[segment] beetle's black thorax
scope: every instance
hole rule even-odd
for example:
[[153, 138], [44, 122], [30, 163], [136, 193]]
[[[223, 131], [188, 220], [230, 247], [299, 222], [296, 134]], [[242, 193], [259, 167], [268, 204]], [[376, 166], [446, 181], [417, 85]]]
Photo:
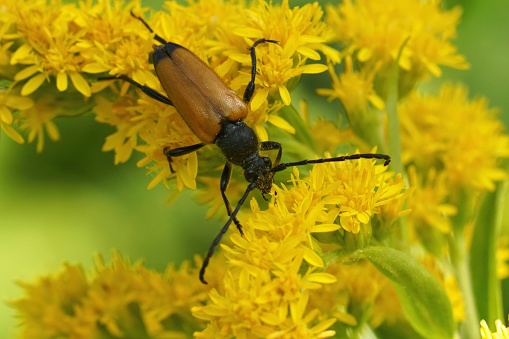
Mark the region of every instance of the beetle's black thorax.
[[259, 143], [256, 135], [252, 128], [251, 128], [242, 121], [238, 121], [234, 122], [227, 122], [222, 126], [221, 130], [216, 139], [215, 143], [221, 150], [228, 161], [238, 166], [245, 168], [253, 157], [259, 157], [258, 148]]

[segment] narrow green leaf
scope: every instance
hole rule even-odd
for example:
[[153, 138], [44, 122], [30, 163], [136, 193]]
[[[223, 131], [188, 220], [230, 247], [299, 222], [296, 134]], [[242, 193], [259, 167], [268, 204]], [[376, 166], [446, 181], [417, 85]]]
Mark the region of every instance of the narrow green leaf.
[[419, 334], [427, 338], [452, 338], [455, 330], [455, 325], [452, 314], [452, 308], [449, 300], [442, 286], [436, 278], [430, 273], [419, 263], [404, 253], [388, 247], [376, 246], [363, 249], [363, 253], [367, 258], [378, 270], [392, 281], [398, 295], [404, 311], [410, 323]]
[[471, 276], [475, 299], [476, 299], [477, 311], [480, 318], [486, 320], [488, 324], [493, 324], [498, 319], [503, 319], [501, 300], [501, 290], [500, 283], [497, 276], [497, 263], [496, 254], [502, 219], [502, 214], [507, 205], [504, 201], [504, 190], [505, 184], [499, 183], [496, 190], [485, 195], [481, 204], [479, 214], [475, 225], [471, 250], [470, 256]]

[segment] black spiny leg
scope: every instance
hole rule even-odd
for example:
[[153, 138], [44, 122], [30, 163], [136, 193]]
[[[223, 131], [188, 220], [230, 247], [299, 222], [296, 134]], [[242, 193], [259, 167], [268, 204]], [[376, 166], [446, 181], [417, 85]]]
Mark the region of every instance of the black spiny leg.
[[169, 149], [169, 147], [165, 147], [163, 150], [164, 155], [167, 157], [169, 163], [170, 169], [172, 173], [175, 173], [172, 166], [172, 157], [177, 157], [185, 155], [193, 152], [198, 150], [204, 146], [206, 145], [204, 143], [200, 143], [198, 144], [172, 149]]
[[171, 100], [167, 97], [153, 89], [149, 87], [142, 85], [125, 75], [122, 75], [118, 77], [113, 76], [109, 77], [100, 78], [97, 80], [113, 80], [120, 79], [128, 82], [137, 87], [141, 90], [148, 96], [164, 104], [171, 105], [169, 106], [174, 106]]
[[[128, 82], [137, 87], [141, 90], [148, 96], [160, 102], [168, 105], [173, 106], [172, 101], [167, 97], [153, 89], [149, 87], [142, 85], [125, 75], [122, 75], [118, 77], [111, 76], [111, 77], [100, 78], [99, 80], [108, 80], [121, 79]], [[131, 15], [135, 18], [142, 22], [145, 27], [152, 33], [154, 33], [154, 39], [162, 44], [168, 43], [163, 38], [156, 34], [154, 32], [148, 24], [143, 18], [136, 16], [131, 10]]]
[[257, 184], [257, 180], [249, 184], [244, 194], [239, 201], [236, 207], [233, 211], [229, 219], [214, 240], [204, 258], [199, 274], [200, 281], [204, 284], [208, 284], [204, 278], [205, 271], [213, 254], [215, 249], [220, 242], [222, 237], [227, 231], [231, 223], [238, 213], [241, 207], [244, 203], [248, 196], [251, 191], [255, 189]]
[[267, 42], [270, 43], [277, 43], [279, 42], [275, 40], [271, 40], [262, 38], [254, 42], [254, 44], [249, 48], [252, 63], [251, 70], [251, 79], [246, 88], [243, 97], [244, 102], [249, 103], [254, 93], [255, 86], [256, 68], [256, 57], [255, 48], [258, 44]]
[[[222, 195], [223, 200], [226, 207], [228, 216], [231, 217], [232, 213], [232, 208], [229, 202], [225, 193], [226, 190], [228, 186], [232, 171], [232, 167], [231, 163], [227, 162], [222, 173], [220, 183], [220, 191]], [[232, 219], [235, 224], [241, 235], [242, 237], [244, 234], [240, 222], [236, 219], [235, 215]]]

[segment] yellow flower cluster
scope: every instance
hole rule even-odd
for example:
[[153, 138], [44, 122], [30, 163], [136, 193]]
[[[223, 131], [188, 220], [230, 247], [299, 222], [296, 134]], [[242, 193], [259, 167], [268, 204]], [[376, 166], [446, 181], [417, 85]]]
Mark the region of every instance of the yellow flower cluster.
[[457, 53], [456, 47], [449, 41], [456, 37], [456, 29], [461, 13], [461, 9], [456, 7], [449, 11], [443, 10], [441, 1], [431, 1], [379, 2], [368, 0], [347, 0], [336, 6], [328, 6], [328, 21], [335, 33], [334, 39], [346, 46], [343, 52], [347, 55], [353, 55], [362, 64], [362, 68], [374, 69], [379, 68], [376, 79], [383, 82], [389, 80], [391, 67], [396, 63], [402, 70], [400, 84], [404, 86], [406, 93], [418, 82], [430, 74], [437, 77], [442, 74], [440, 66], [446, 66], [461, 69], [467, 69], [468, 65], [464, 57]]
[[23, 314], [23, 319], [26, 324], [23, 328], [23, 338], [53, 338], [58, 337], [74, 339], [105, 338], [183, 338], [190, 334], [188, 326], [197, 327], [203, 326], [195, 319], [190, 318], [189, 309], [203, 302], [207, 297], [207, 288], [196, 279], [197, 270], [185, 262], [178, 270], [173, 265], [169, 265], [164, 274], [143, 267], [141, 262], [132, 264], [117, 253], [113, 253], [111, 264], [106, 264], [101, 256], [95, 259], [95, 271], [91, 274], [86, 274], [80, 265], [66, 264], [60, 273], [50, 276], [42, 277], [34, 284], [20, 283], [25, 292], [26, 296], [11, 303]]
[[504, 133], [503, 123], [499, 120], [495, 110], [489, 108], [485, 98], [479, 98], [469, 101], [466, 88], [460, 85], [444, 84], [437, 96], [424, 95], [417, 93], [413, 93], [402, 103], [400, 109], [403, 150], [403, 162], [408, 163], [413, 163], [422, 168], [430, 168], [439, 169], [447, 179], [446, 190], [453, 190], [461, 187], [482, 190], [494, 190], [495, 182], [506, 178], [506, 173], [498, 167], [497, 160], [509, 156], [509, 136]]
[[[383, 325], [386, 332], [400, 323], [426, 337], [411, 304], [404, 282], [411, 286], [413, 277], [395, 277], [395, 272], [412, 272], [411, 267], [396, 271], [362, 257], [368, 247], [394, 248], [410, 254], [432, 272], [456, 321], [477, 324], [466, 267], [469, 229], [477, 222], [475, 211], [483, 195], [492, 191], [508, 174], [500, 168], [499, 160], [509, 157], [509, 139], [495, 113], [484, 98], [469, 99], [465, 86], [445, 84], [437, 95], [423, 94], [415, 88], [427, 77], [442, 75], [441, 67], [468, 68], [466, 61], [453, 44], [461, 9], [443, 10], [440, 1], [399, 1], [349, 0], [327, 6], [326, 17], [318, 2], [292, 8], [288, 0], [278, 4], [266, 1], [212, 0], [165, 1], [163, 11], [152, 13], [136, 0], [99, 0], [68, 4], [58, 0], [0, 1], [0, 124], [3, 132], [18, 143], [37, 141], [37, 151], [42, 152], [45, 138], [60, 139], [55, 118], [92, 112], [98, 122], [113, 126], [115, 131], [107, 137], [102, 150], [115, 152], [115, 163], [125, 162], [137, 151], [143, 155], [137, 166], [146, 167], [152, 178], [147, 187], [175, 185], [180, 190], [202, 188], [197, 200], [210, 206], [209, 216], [225, 208], [218, 190], [222, 159], [212, 146], [173, 159], [171, 171], [162, 149], [194, 145], [199, 141], [175, 109], [149, 98], [128, 82], [113, 79], [123, 75], [164, 94], [150, 60], [155, 35], [186, 46], [212, 69], [240, 96], [251, 79], [251, 59], [247, 49], [260, 37], [279, 42], [257, 46], [256, 89], [245, 120], [263, 142], [271, 137], [283, 145], [284, 157], [297, 158], [380, 150], [394, 158], [390, 169], [370, 159], [317, 164], [309, 172], [289, 171], [287, 183], [276, 182], [267, 209], [252, 198], [250, 208], [239, 213], [245, 236], [232, 232], [229, 243], [210, 261], [210, 287], [200, 285], [195, 267], [187, 262], [178, 270], [171, 265], [163, 275], [115, 256], [110, 267], [98, 258], [94, 275], [89, 278], [79, 266], [66, 265], [62, 273], [31, 284], [22, 283], [26, 296], [12, 303], [25, 323], [23, 330], [26, 338], [146, 337], [151, 338], [180, 338], [192, 335], [205, 338], [318, 338], [355, 336]], [[341, 111], [316, 118], [304, 102], [297, 111], [292, 93], [304, 75], [329, 72], [331, 87], [316, 90], [319, 95], [341, 102]], [[227, 191], [232, 202], [246, 190], [245, 180], [233, 176]], [[153, 34], [135, 16], [146, 17]], [[440, 324], [441, 319], [429, 319], [446, 330], [451, 326]]]
[[[323, 338], [333, 336], [335, 332], [327, 329], [334, 323], [345, 319], [345, 312], [333, 312], [319, 306], [324, 295], [314, 292], [329, 284], [338, 283], [338, 267], [332, 266], [325, 270], [331, 263], [347, 260], [346, 255], [332, 252], [339, 249], [348, 253], [370, 242], [372, 233], [376, 230], [377, 220], [385, 219], [385, 223], [391, 224], [395, 216], [384, 215], [387, 206], [399, 203], [403, 197], [404, 183], [400, 177], [393, 178], [393, 174], [385, 172], [386, 166], [374, 164], [372, 160], [315, 165], [307, 178], [302, 179], [295, 167], [290, 186], [276, 187], [273, 200], [268, 209], [261, 211], [255, 199], [251, 200], [252, 215], [246, 223], [244, 238], [235, 233], [231, 237], [234, 246], [223, 245], [227, 262], [227, 274], [224, 281], [223, 292], [212, 290], [211, 301], [207, 306], [193, 308], [193, 314], [197, 317], [209, 321], [209, 327], [198, 336], [219, 338], [230, 335], [240, 338], [258, 337], [271, 338]], [[322, 256], [327, 250], [331, 254], [326, 265]], [[343, 281], [338, 286], [345, 289]]]

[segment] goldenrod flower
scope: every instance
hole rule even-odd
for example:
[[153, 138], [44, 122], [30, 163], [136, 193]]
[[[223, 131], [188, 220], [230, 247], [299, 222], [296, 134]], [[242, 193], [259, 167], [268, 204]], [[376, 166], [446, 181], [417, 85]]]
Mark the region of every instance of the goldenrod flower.
[[411, 166], [408, 171], [410, 183], [414, 189], [413, 193], [408, 200], [408, 207], [413, 211], [408, 219], [413, 227], [417, 232], [421, 231], [425, 234], [431, 233], [425, 228], [432, 227], [444, 234], [449, 234], [452, 230], [450, 217], [457, 214], [457, 207], [448, 202], [449, 194], [449, 188], [447, 185], [447, 179], [445, 171], [438, 173], [432, 168], [424, 175], [417, 174], [415, 167]]
[[37, 139], [37, 152], [42, 152], [44, 145], [45, 132], [48, 136], [53, 142], [59, 140], [60, 134], [56, 125], [53, 121], [56, 116], [58, 116], [59, 112], [52, 97], [45, 95], [38, 100], [35, 104], [28, 109], [20, 112], [21, 130], [28, 131], [28, 142], [32, 142]]
[[341, 103], [349, 116], [350, 120], [361, 120], [365, 114], [367, 114], [369, 109], [368, 104], [379, 110], [383, 110], [385, 106], [384, 101], [375, 93], [373, 80], [375, 74], [375, 70], [369, 71], [365, 69], [360, 72], [354, 72], [351, 56], [345, 59], [345, 70], [338, 76], [330, 64], [329, 68], [329, 72], [332, 82], [332, 89], [321, 89], [317, 90], [318, 94], [328, 97], [328, 102], [334, 99], [338, 99]]
[[509, 157], [509, 136], [504, 132], [502, 123], [497, 117], [496, 110], [489, 108], [486, 99], [481, 97], [472, 100], [468, 98], [467, 91], [464, 86], [447, 84], [441, 88], [440, 93], [436, 96], [413, 93], [400, 105], [399, 111], [401, 122], [403, 150], [403, 162], [408, 163], [413, 163], [422, 168], [433, 167], [444, 171], [448, 187], [453, 188], [468, 187], [480, 190], [494, 190], [494, 182], [499, 181], [507, 177], [506, 172], [497, 165], [498, 159]]
[[369, 140], [380, 133], [381, 118], [380, 113], [385, 107], [385, 103], [376, 92], [374, 88], [374, 79], [376, 75], [377, 69], [364, 68], [360, 71], [354, 70], [352, 58], [346, 56], [345, 61], [344, 71], [338, 75], [332, 65], [329, 65], [329, 72], [332, 82], [332, 89], [317, 89], [319, 95], [327, 96], [328, 101], [338, 99], [343, 107], [348, 119], [349, 124], [355, 133], [361, 138], [365, 140]]
[[58, 90], [63, 91], [67, 90], [69, 77], [75, 88], [85, 97], [91, 96], [90, 86], [81, 73], [84, 59], [76, 50], [76, 43], [83, 32], [75, 22], [76, 18], [76, 11], [74, 5], [63, 5], [59, 0], [53, 0], [48, 6], [45, 0], [37, 0], [19, 4], [14, 7], [15, 13], [15, 23], [19, 36], [25, 40], [14, 52], [10, 61], [11, 65], [25, 65], [13, 78], [17, 81], [29, 79], [23, 86], [21, 90], [21, 95], [26, 96], [34, 92], [46, 81], [55, 82]]
[[[468, 65], [463, 56], [457, 53], [456, 48], [450, 40], [456, 38], [456, 28], [461, 12], [460, 8], [456, 7], [448, 11], [442, 9], [441, 1], [418, 1], [420, 0], [382, 2], [374, 0], [347, 0], [336, 6], [327, 6], [328, 22], [335, 32], [335, 39], [345, 46], [343, 54], [354, 55], [358, 61], [370, 68], [381, 67], [380, 80], [385, 81], [393, 64], [397, 62], [403, 71], [401, 82], [404, 86], [404, 93], [408, 92], [417, 81], [430, 74], [436, 77], [441, 75], [440, 65], [462, 69], [466, 69]], [[401, 57], [397, 59], [402, 48]]]
[[[339, 56], [337, 52], [327, 47], [324, 43], [330, 40], [332, 34], [321, 20], [323, 12], [318, 3], [308, 4], [290, 9], [288, 0], [284, 0], [281, 5], [268, 4], [260, 1], [249, 10], [245, 12], [244, 23], [234, 30], [237, 35], [255, 40], [261, 38], [265, 38], [278, 41], [278, 45], [270, 45], [266, 51], [261, 53], [260, 57], [266, 66], [261, 70], [257, 80], [263, 87], [255, 93], [250, 106], [255, 111], [270, 96], [274, 100], [281, 100], [286, 105], [290, 105], [291, 101], [289, 81], [303, 74], [321, 73], [327, 69], [326, 65], [315, 63], [306, 65], [307, 59], [320, 60], [319, 50], [332, 60], [339, 61]], [[241, 85], [247, 85], [250, 79], [250, 75], [246, 73], [238, 77], [231, 85], [234, 89]], [[249, 57], [243, 53], [230, 56], [235, 60], [244, 65], [250, 65]]]
[[101, 257], [96, 257], [95, 272], [88, 276], [80, 265], [66, 264], [60, 274], [44, 277], [32, 284], [19, 283], [26, 292], [26, 296], [11, 303], [18, 311], [24, 324], [23, 331], [24, 338], [45, 338], [64, 337], [74, 339], [86, 339], [100, 336], [119, 337], [131, 336], [153, 338], [182, 338], [190, 334], [180, 319], [185, 319], [188, 325], [194, 322], [195, 328], [201, 326], [190, 318], [190, 307], [201, 304], [207, 295], [207, 288], [196, 279], [196, 269], [190, 267], [189, 263], [185, 263], [177, 270], [173, 265], [169, 265], [164, 275], [145, 268], [140, 262], [132, 264], [115, 252], [111, 264], [106, 264]]
[[[313, 303], [313, 308], [307, 307], [307, 316], [303, 313], [308, 299], [313, 300], [315, 294], [307, 295], [310, 290], [318, 290], [327, 285], [336, 283], [338, 273], [320, 272], [319, 268], [326, 268], [322, 254], [329, 249], [339, 249], [349, 253], [370, 243], [371, 220], [381, 213], [381, 207], [396, 202], [404, 187], [402, 182], [389, 180], [393, 175], [385, 173], [383, 165], [374, 165], [374, 161], [362, 159], [355, 162], [345, 162], [315, 165], [308, 178], [301, 179], [296, 168], [290, 186], [275, 187], [276, 194], [268, 210], [261, 211], [255, 200], [250, 201], [253, 213], [250, 218], [244, 213], [244, 238], [236, 234], [231, 235], [232, 246], [222, 245], [229, 269], [224, 281], [224, 292], [212, 290], [209, 305], [193, 309], [193, 315], [210, 322], [209, 327], [199, 336], [210, 337], [220, 337], [230, 333], [237, 337], [249, 337], [248, 332], [260, 337], [319, 338], [335, 335], [328, 328], [337, 320], [351, 322], [352, 318], [343, 312], [329, 312]], [[353, 244], [349, 242], [352, 237], [344, 236], [344, 232], [358, 234], [360, 240]], [[368, 229], [360, 236], [361, 227]], [[317, 315], [321, 322], [313, 320]], [[333, 261], [339, 261], [340, 257], [335, 257]]]

